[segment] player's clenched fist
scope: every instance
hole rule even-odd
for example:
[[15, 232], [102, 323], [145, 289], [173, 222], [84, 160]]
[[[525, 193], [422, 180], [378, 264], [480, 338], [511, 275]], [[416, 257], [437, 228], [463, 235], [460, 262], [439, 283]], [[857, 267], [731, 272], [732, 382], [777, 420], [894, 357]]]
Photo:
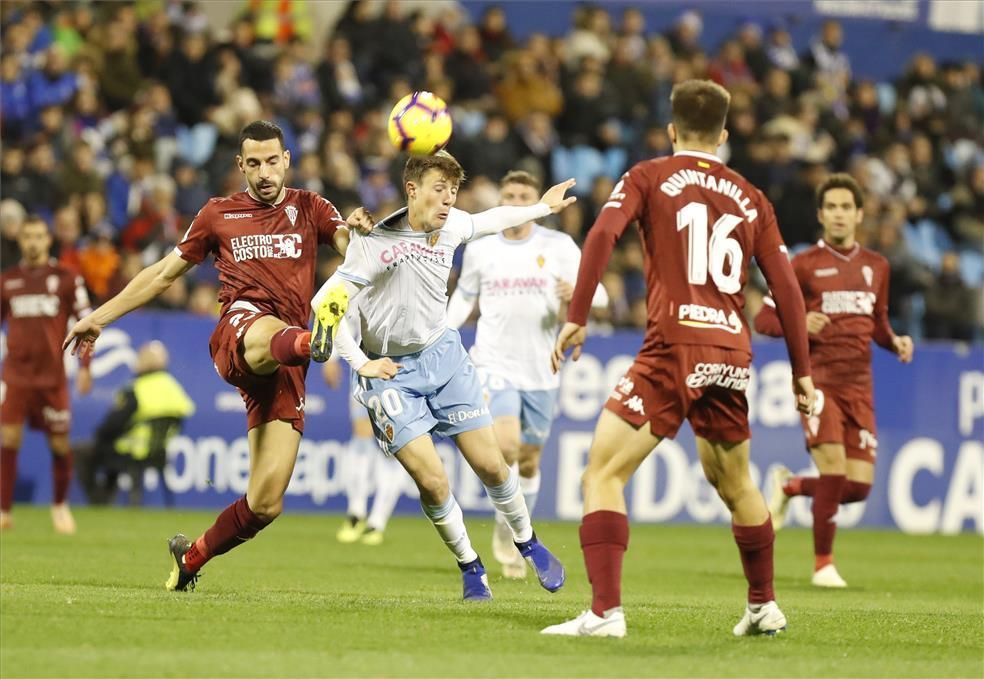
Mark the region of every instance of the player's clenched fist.
[[367, 361], [358, 371], [358, 375], [369, 378], [379, 378], [387, 380], [391, 379], [396, 376], [399, 369], [402, 365], [393, 361], [389, 357], [384, 357], [379, 359]]
[[561, 364], [565, 361], [565, 354], [568, 349], [573, 348], [572, 359], [577, 362], [581, 354], [582, 348], [586, 338], [586, 328], [571, 322], [567, 322], [562, 328], [555, 344], [554, 350], [551, 356], [551, 364], [553, 372], [558, 373]]
[[899, 361], [906, 364], [912, 362], [914, 349], [913, 342], [910, 336], [896, 336], [893, 340], [893, 348], [899, 359]]
[[349, 227], [357, 231], [362, 235], [366, 235], [370, 233], [375, 223], [375, 221], [371, 213], [365, 207], [360, 207], [356, 209], [347, 217], [346, 222]]
[[572, 178], [557, 184], [548, 189], [541, 197], [540, 202], [546, 204], [554, 214], [558, 213], [568, 206], [572, 204], [577, 200], [575, 196], [565, 197], [566, 192], [576, 185], [576, 180]]
[[93, 347], [95, 341], [101, 333], [102, 327], [93, 321], [91, 315], [77, 322], [71, 330], [63, 343], [62, 350], [71, 347], [72, 355], [84, 356], [90, 353]]
[[811, 377], [801, 377], [793, 380], [793, 389], [797, 399], [797, 407], [798, 411], [808, 416], [812, 415], [816, 400], [816, 393]]
[[806, 324], [809, 334], [815, 335], [821, 332], [831, 321], [830, 317], [820, 312], [809, 311], [806, 315]]

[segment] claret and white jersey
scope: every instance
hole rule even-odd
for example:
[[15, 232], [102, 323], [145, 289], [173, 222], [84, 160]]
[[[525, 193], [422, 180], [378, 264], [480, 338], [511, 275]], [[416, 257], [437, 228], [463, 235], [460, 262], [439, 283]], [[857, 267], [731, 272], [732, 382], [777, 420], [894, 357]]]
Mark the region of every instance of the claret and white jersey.
[[475, 228], [470, 213], [452, 208], [443, 228], [429, 233], [411, 231], [407, 221], [407, 209], [403, 208], [382, 220], [367, 237], [353, 232], [344, 263], [337, 271], [341, 277], [364, 289], [359, 296], [363, 348], [374, 355], [399, 356], [417, 352], [437, 341], [447, 329], [447, 287], [455, 249], [475, 236]]
[[560, 304], [555, 290], [559, 279], [573, 284], [577, 277], [581, 253], [573, 239], [565, 233], [534, 225], [531, 235], [524, 240], [510, 240], [501, 235], [481, 239], [469, 244], [465, 251], [459, 290], [471, 299], [478, 295], [480, 312], [475, 342], [470, 352], [475, 365], [490, 375], [501, 377], [520, 390], [556, 389], [559, 385], [559, 375], [552, 374], [549, 358], [556, 337]]

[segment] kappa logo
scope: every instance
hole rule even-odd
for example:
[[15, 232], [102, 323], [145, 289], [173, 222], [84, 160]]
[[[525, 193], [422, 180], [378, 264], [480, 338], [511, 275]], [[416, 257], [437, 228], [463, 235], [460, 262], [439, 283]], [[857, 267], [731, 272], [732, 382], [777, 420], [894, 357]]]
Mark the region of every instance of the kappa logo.
[[837, 275], [838, 271], [837, 267], [827, 267], [829, 268], [817, 269], [813, 272], [816, 277], [828, 277], [832, 276]]
[[641, 415], [645, 415], [644, 406], [641, 396], [634, 395], [625, 402], [625, 407]]
[[298, 213], [298, 211], [296, 207], [292, 205], [285, 206], [285, 212], [290, 222], [292, 227], [295, 225]]
[[866, 284], [869, 287], [871, 287], [873, 280], [873, 269], [867, 265], [862, 266], [862, 274]]

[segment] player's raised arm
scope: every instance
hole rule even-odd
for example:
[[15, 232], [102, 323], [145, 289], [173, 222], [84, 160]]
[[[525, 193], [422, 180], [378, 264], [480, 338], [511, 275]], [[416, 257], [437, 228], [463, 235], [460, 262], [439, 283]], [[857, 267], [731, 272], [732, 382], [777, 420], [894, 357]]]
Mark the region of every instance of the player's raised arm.
[[537, 204], [529, 206], [503, 205], [472, 215], [473, 233], [469, 240], [500, 233], [505, 230], [546, 216], [552, 213], [558, 213], [576, 201], [576, 197], [564, 195], [577, 183], [574, 179], [569, 179], [553, 186], [545, 192]]
[[174, 250], [162, 259], [138, 273], [126, 286], [122, 291], [75, 324], [63, 343], [63, 349], [71, 346], [73, 356], [81, 349], [83, 353], [87, 353], [103, 328], [129, 312], [143, 306], [164, 292], [180, 277], [195, 265], [183, 258]]
[[567, 313], [567, 322], [560, 332], [551, 357], [551, 364], [554, 372], [558, 371], [567, 350], [573, 349], [572, 358], [578, 360], [586, 335], [585, 329], [590, 309], [602, 277], [610, 259], [615, 244], [631, 222], [636, 219], [645, 194], [644, 187], [638, 184], [636, 174], [631, 170], [626, 172], [615, 186], [608, 200], [603, 206], [589, 232], [583, 248], [574, 291]]

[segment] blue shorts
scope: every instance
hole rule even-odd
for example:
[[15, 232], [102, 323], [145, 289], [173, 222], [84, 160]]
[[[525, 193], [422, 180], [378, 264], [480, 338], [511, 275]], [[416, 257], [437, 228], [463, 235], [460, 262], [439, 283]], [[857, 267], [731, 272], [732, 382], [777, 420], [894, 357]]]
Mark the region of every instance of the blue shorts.
[[448, 437], [492, 425], [492, 420], [475, 367], [464, 349], [457, 331], [449, 328], [440, 339], [420, 352], [392, 358], [403, 366], [392, 380], [360, 377], [354, 388], [354, 397], [367, 408], [376, 437], [387, 454], [393, 455], [415, 438], [431, 432]]
[[548, 439], [554, 416], [559, 389], [537, 390], [518, 390], [507, 380], [499, 376], [491, 375], [480, 369], [482, 383], [488, 397], [489, 407], [492, 417], [515, 417], [520, 420], [521, 432], [521, 442], [542, 447]]

